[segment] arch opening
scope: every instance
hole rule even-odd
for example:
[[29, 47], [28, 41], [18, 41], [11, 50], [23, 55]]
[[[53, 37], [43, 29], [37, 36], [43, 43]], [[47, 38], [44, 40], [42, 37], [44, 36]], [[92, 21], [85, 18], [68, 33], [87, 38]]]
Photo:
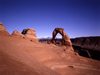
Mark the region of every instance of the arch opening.
[[60, 38], [58, 39], [62, 39], [62, 35], [59, 33], [58, 32], [55, 38], [55, 39]]
[[57, 34], [54, 39], [55, 39], [55, 43], [57, 46], [61, 46], [62, 44], [62, 35], [59, 33], [57, 33]]

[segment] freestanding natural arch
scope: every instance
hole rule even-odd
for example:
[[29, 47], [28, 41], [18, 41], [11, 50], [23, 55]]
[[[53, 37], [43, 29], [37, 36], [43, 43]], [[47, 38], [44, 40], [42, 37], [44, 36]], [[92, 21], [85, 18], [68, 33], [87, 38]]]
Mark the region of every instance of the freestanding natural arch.
[[59, 33], [62, 35], [62, 45], [68, 46], [72, 46], [72, 44], [69, 37], [65, 32], [63, 28], [55, 28], [54, 32], [53, 30], [52, 39], [51, 41], [54, 45], [55, 43], [55, 38], [58, 32]]

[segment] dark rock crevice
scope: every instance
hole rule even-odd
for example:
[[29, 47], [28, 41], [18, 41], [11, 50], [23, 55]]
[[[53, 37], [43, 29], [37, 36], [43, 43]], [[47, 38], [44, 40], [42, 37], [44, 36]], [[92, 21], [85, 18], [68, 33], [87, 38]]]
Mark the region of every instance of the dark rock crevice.
[[82, 56], [93, 59], [100, 60], [100, 50], [91, 49], [81, 46], [73, 45], [74, 51], [76, 52], [81, 56]]

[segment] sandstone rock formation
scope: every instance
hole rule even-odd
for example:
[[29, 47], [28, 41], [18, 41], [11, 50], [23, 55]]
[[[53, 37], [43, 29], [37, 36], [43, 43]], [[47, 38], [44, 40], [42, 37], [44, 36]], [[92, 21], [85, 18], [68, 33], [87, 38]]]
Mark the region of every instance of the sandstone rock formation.
[[[31, 42], [27, 40], [21, 39], [16, 38], [11, 36], [4, 36], [0, 35], [0, 75], [100, 75], [100, 61], [98, 61], [91, 59], [86, 58], [78, 56], [76, 52], [75, 54], [73, 51], [70, 50], [72, 49], [71, 46], [63, 46], [59, 47], [53, 44], [48, 44], [36, 42]], [[24, 37], [27, 38], [26, 36], [27, 30], [25, 30], [25, 32]], [[14, 31], [14, 36], [17, 32], [19, 35], [19, 32], [18, 31]], [[64, 36], [66, 36], [66, 34], [64, 35], [62, 34], [64, 39]], [[66, 33], [62, 31], [61, 33]], [[3, 31], [7, 31], [5, 30], [0, 30]], [[95, 55], [97, 55], [96, 53]], [[60, 31], [59, 32], [60, 34]]]
[[5, 26], [0, 22], [0, 30], [6, 30]]
[[4, 25], [0, 22], [0, 35], [10, 35], [8, 31], [6, 31], [6, 29]]
[[12, 35], [21, 35], [21, 33], [20, 32], [15, 30], [16, 31], [13, 31]]
[[16, 37], [2, 36], [0, 34], [0, 75], [100, 75], [100, 61], [97, 61], [92, 59], [86, 58], [79, 56], [71, 51], [71, 47], [67, 47], [63, 46], [64, 47], [59, 47], [55, 45], [51, 44], [48, 44], [36, 42], [31, 42], [26, 40], [15, 38]]
[[25, 35], [21, 34], [20, 32], [15, 30], [14, 32], [13, 30], [12, 36], [14, 37], [23, 38], [21, 39], [25, 38]]
[[72, 46], [72, 44], [69, 37], [65, 32], [63, 28], [55, 28], [55, 30], [54, 30], [52, 35], [53, 37], [51, 41], [51, 42], [55, 44], [55, 39], [54, 38], [56, 37], [57, 33], [60, 33], [62, 36], [62, 45], [68, 46]]
[[35, 30], [31, 28], [27, 29], [25, 29], [22, 31], [22, 35], [23, 34], [27, 37], [31, 39], [31, 41], [33, 41], [37, 42], [38, 41]]

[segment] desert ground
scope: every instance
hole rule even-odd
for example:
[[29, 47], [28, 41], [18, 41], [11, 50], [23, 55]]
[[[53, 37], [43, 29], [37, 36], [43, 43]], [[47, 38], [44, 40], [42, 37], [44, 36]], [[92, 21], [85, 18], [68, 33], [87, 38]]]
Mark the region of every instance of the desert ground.
[[0, 35], [0, 75], [61, 75], [81, 75], [99, 75], [100, 73], [100, 61], [91, 59], [77, 55], [76, 55], [70, 47], [60, 47], [56, 46], [53, 44], [48, 44], [36, 42], [32, 42], [28, 40], [23, 39], [6, 35]]
[[[0, 75], [100, 75], [100, 60], [96, 60], [84, 57], [81, 56], [77, 54], [74, 50], [72, 46], [57, 46], [54, 44], [50, 43], [50, 44], [38, 42], [39, 41], [33, 41], [38, 39], [34, 38], [34, 40], [25, 37], [30, 35], [32, 37], [30, 34], [30, 30], [32, 30], [35, 34], [35, 30], [31, 29], [26, 29], [24, 29], [28, 31], [29, 30], [29, 32], [27, 32], [27, 35], [23, 35], [18, 32], [16, 31], [13, 33], [18, 33], [18, 35], [10, 35], [6, 30], [2, 24], [1, 23], [0, 38]], [[36, 35], [35, 36], [36, 38]]]

